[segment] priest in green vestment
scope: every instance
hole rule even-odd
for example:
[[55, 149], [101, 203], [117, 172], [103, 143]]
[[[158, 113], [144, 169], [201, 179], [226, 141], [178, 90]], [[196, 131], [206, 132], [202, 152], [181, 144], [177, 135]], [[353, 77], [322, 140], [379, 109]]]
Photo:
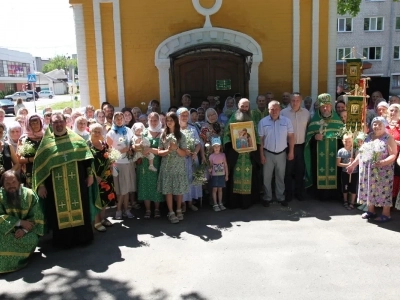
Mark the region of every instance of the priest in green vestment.
[[344, 125], [339, 116], [332, 111], [331, 95], [325, 93], [318, 96], [319, 110], [315, 113], [308, 126], [306, 136], [305, 145], [306, 179], [305, 188], [313, 186], [316, 191], [316, 196], [321, 200], [332, 197], [336, 197], [337, 193], [337, 172], [336, 159], [338, 148], [338, 134]]
[[47, 129], [36, 154], [34, 162], [33, 187], [37, 192], [43, 204], [47, 226], [53, 233], [53, 243], [55, 247], [67, 248], [75, 246], [88, 244], [93, 238], [92, 221], [101, 208], [98, 185], [93, 183], [95, 174], [92, 168], [93, 156], [85, 141], [77, 134], [67, 129], [65, 118], [61, 113], [56, 113], [51, 116], [51, 126]]
[[39, 236], [42, 236], [44, 232], [44, 218], [37, 195], [30, 188], [21, 187], [21, 181], [19, 175], [10, 169], [2, 175], [1, 182], [2, 187], [0, 190], [0, 273], [6, 273], [16, 271], [27, 265], [29, 257], [34, 252], [39, 240]]
[[[250, 103], [248, 99], [242, 98], [238, 104], [238, 109], [231, 117], [225, 126], [223, 138], [224, 150], [226, 156], [229, 169], [229, 179], [226, 185], [226, 207], [233, 209], [238, 208], [247, 209], [256, 201], [260, 199], [260, 190], [259, 181], [257, 176], [261, 165], [259, 154], [260, 141], [254, 121], [251, 117], [250, 108]], [[238, 153], [233, 149], [230, 128], [231, 123], [253, 121], [254, 125], [254, 132], [256, 136], [257, 150], [245, 153]]]

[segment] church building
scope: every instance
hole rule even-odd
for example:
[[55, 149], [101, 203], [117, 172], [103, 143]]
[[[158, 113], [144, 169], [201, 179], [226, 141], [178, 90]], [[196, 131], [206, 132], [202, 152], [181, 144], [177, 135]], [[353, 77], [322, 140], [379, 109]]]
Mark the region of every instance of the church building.
[[74, 12], [76, 32], [80, 90], [82, 105], [91, 104], [98, 108], [101, 102], [108, 101], [117, 108], [138, 106], [145, 112], [150, 99], [160, 100], [162, 112], [172, 105], [179, 105], [182, 95], [188, 92], [192, 97], [192, 107], [198, 107], [207, 96], [220, 96], [221, 101], [237, 93], [249, 98], [253, 107], [258, 94], [272, 92], [279, 101], [283, 92], [301, 92], [304, 96], [311, 95], [314, 100], [319, 93], [335, 93], [336, 60], [337, 0], [328, 0], [185, 0], [69, 0]]

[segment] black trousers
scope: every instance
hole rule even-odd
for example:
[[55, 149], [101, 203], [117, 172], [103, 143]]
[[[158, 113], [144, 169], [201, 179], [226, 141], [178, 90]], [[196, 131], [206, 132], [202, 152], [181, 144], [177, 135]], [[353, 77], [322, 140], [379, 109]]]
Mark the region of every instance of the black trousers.
[[286, 200], [291, 200], [295, 194], [303, 196], [304, 192], [304, 183], [305, 167], [304, 152], [304, 148], [305, 144], [296, 144], [294, 147], [294, 160], [287, 160], [286, 164], [285, 179], [285, 196]]

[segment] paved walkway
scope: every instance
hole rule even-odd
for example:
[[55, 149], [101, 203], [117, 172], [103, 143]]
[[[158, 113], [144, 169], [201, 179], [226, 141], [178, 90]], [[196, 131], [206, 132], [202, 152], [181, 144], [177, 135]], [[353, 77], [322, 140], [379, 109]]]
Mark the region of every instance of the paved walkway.
[[63, 251], [53, 249], [48, 236], [44, 238], [28, 266], [18, 272], [0, 276], [0, 299], [200, 299], [396, 299], [400, 297], [400, 212], [393, 213], [393, 222], [379, 225], [362, 220], [357, 210], [347, 211], [339, 203], [310, 201], [303, 202], [293, 201], [288, 208], [276, 204], [266, 209], [258, 204], [247, 210], [230, 210], [216, 213], [206, 207], [197, 212], [188, 212], [184, 221], [176, 225], [169, 224], [165, 217], [159, 220], [138, 218], [117, 223], [105, 233], [96, 233], [94, 243], [87, 247]]

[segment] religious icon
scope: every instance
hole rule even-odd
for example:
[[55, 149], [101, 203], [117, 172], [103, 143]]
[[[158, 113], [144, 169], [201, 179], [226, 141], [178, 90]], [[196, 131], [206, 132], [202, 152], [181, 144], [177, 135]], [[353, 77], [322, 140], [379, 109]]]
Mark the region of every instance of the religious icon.
[[360, 105], [356, 104], [352, 104], [351, 107], [350, 112], [351, 110], [351, 114], [355, 114], [356, 115], [360, 113]]
[[254, 123], [251, 121], [247, 122], [231, 123], [230, 126], [232, 145], [235, 151], [242, 153], [249, 152], [257, 150], [256, 139], [254, 129]]

